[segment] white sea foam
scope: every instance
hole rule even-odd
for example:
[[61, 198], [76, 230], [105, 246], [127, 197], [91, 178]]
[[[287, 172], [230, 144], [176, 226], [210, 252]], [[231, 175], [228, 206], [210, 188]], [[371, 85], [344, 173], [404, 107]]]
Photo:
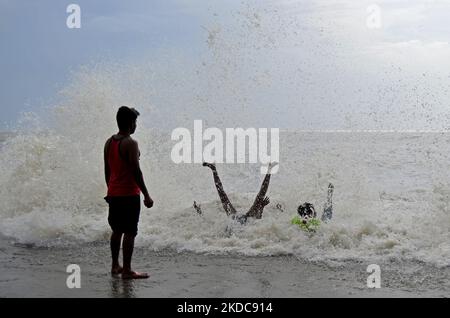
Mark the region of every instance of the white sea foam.
[[[142, 154], [141, 163], [156, 206], [150, 210], [142, 209], [138, 243], [154, 250], [170, 249], [203, 253], [258, 255], [294, 254], [306, 259], [317, 260], [362, 259], [375, 257], [412, 259], [447, 266], [450, 258], [449, 233], [450, 218], [448, 208], [450, 199], [449, 174], [445, 168], [448, 158], [449, 134], [375, 134], [367, 133], [347, 134], [282, 132], [280, 136], [281, 151], [279, 172], [272, 177], [268, 195], [272, 199], [261, 220], [252, 220], [244, 227], [225, 216], [215, 191], [210, 171], [200, 165], [175, 165], [170, 159], [170, 134], [141, 128], [138, 137]], [[92, 108], [82, 109], [91, 102], [82, 103], [69, 99], [78, 106], [74, 114], [68, 109], [64, 110], [66, 126], [19, 134], [8, 139], [1, 148], [0, 181], [1, 222], [0, 233], [23, 243], [42, 245], [76, 244], [107, 239], [109, 230], [106, 220], [107, 206], [103, 199], [105, 192], [102, 161], [102, 145], [109, 133], [113, 133], [114, 113], [115, 109], [105, 102], [105, 109]], [[244, 213], [251, 204], [262, 178], [257, 165], [219, 165], [218, 170], [230, 198], [238, 210]], [[326, 189], [329, 182], [335, 184], [334, 215], [332, 222], [322, 225], [317, 233], [310, 236], [289, 223], [298, 204], [306, 201], [313, 202], [320, 211], [326, 197]], [[201, 204], [204, 214], [200, 217], [191, 206], [194, 199]], [[277, 203], [283, 205], [284, 213], [274, 207]], [[93, 96], [97, 105], [102, 105], [97, 96]], [[87, 117], [76, 122], [79, 115]]]

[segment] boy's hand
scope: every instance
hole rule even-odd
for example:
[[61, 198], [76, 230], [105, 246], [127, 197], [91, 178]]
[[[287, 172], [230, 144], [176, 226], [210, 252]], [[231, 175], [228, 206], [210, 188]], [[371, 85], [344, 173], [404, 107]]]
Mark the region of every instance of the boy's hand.
[[151, 208], [153, 206], [154, 202], [148, 194], [147, 196], [145, 196], [144, 200], [144, 204], [147, 208]]

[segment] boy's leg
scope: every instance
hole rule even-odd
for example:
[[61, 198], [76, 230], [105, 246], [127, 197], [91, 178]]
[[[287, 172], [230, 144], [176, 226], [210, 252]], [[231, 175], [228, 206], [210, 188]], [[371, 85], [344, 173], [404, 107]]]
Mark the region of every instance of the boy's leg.
[[271, 169], [278, 163], [270, 163], [268, 171], [264, 179], [260, 189], [251, 208], [249, 210], [246, 215], [248, 217], [252, 217], [261, 218], [262, 216], [263, 210], [265, 206], [269, 204], [270, 201], [268, 197], [266, 197], [266, 194], [269, 186], [271, 174]]
[[110, 243], [111, 252], [112, 258], [112, 263], [111, 274], [116, 275], [121, 273], [122, 272], [122, 268], [119, 263], [119, 256], [122, 237], [123, 233], [121, 233], [113, 232], [111, 236]]
[[206, 162], [202, 165], [208, 167], [212, 170], [213, 174], [214, 182], [217, 190], [224, 209], [227, 214], [228, 215], [232, 214], [236, 214], [236, 211], [229, 199], [223, 188], [223, 186], [214, 164], [206, 163]]

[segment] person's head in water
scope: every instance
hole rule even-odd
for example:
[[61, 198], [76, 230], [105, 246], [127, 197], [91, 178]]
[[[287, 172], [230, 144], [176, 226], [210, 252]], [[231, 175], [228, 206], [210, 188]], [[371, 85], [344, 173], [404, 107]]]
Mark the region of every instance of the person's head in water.
[[127, 107], [128, 106], [121, 106], [118, 111], [116, 117], [117, 122], [119, 129], [120, 132], [132, 134], [135, 132], [136, 128], [136, 122], [137, 118], [140, 114], [139, 113], [136, 109]]
[[312, 218], [316, 218], [316, 212], [313, 205], [311, 203], [305, 202], [305, 203], [299, 206], [297, 210], [298, 213], [300, 217], [304, 220], [310, 219]]

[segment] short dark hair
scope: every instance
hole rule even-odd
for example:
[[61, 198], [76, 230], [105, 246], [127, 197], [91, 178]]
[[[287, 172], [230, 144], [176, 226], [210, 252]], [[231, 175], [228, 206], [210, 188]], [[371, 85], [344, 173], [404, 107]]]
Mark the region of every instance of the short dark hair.
[[137, 119], [137, 118], [140, 114], [136, 109], [127, 107], [128, 106], [121, 106], [118, 110], [116, 117], [117, 123], [120, 130], [125, 130], [131, 127], [132, 122]]
[[297, 211], [301, 218], [309, 217], [310, 218], [316, 218], [316, 214], [317, 215], [313, 205], [310, 203], [306, 202], [298, 207]]

